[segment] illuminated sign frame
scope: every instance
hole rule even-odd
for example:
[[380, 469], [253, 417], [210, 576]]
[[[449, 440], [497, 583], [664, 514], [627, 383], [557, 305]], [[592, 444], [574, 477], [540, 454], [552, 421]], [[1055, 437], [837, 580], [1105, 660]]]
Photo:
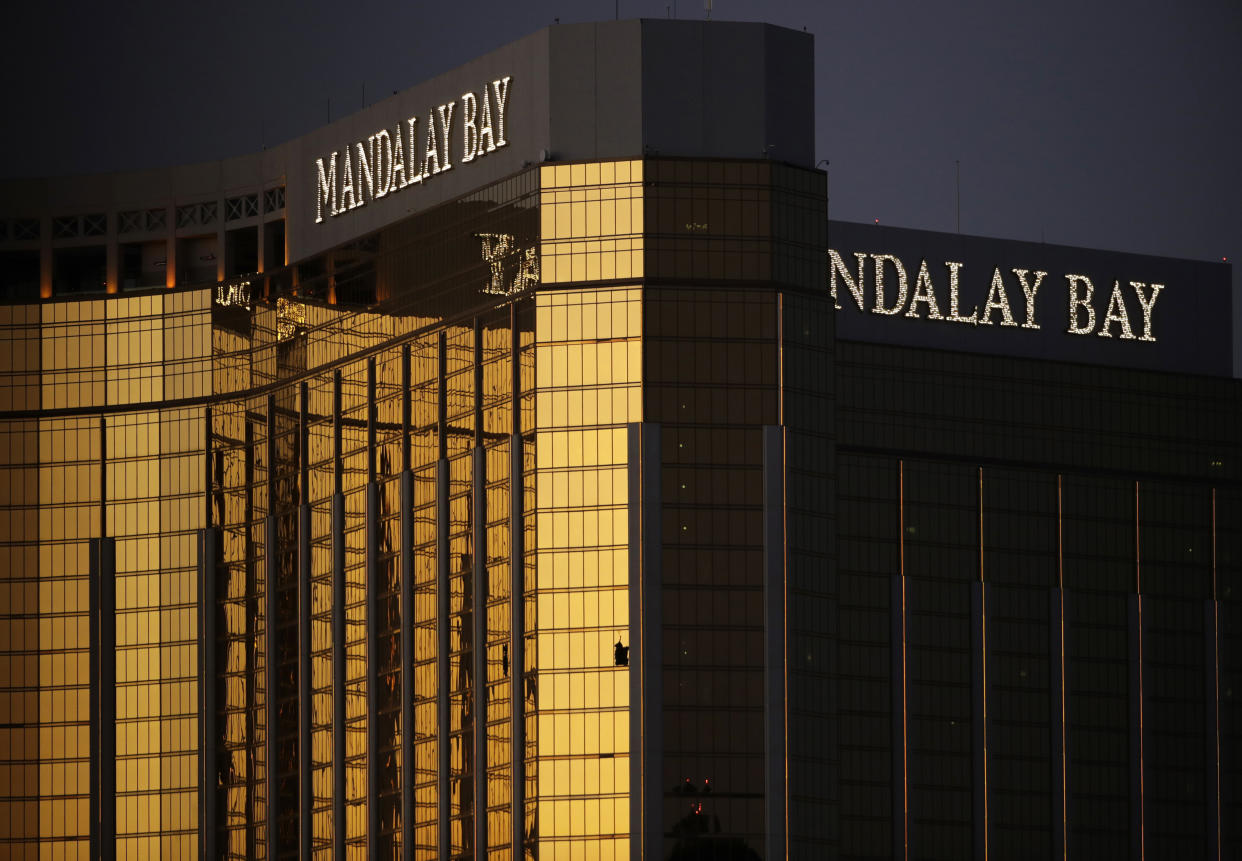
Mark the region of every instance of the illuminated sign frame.
[[[852, 272], [837, 249], [828, 249], [829, 290], [836, 310], [842, 310], [840, 284], [859, 311], [866, 311], [866, 295], [870, 292], [872, 314], [969, 324], [973, 326], [998, 326], [1035, 330], [1042, 328], [1037, 319], [1037, 301], [1048, 272], [1016, 267], [1005, 270], [995, 265], [982, 309], [977, 304], [967, 313], [962, 313], [960, 294], [962, 262], [946, 260], [943, 284], [947, 284], [948, 314], [943, 314], [937, 287], [926, 258], [921, 259], [912, 292], [906, 267], [896, 254], [853, 252], [857, 268]], [[1088, 275], [1069, 273], [1063, 275], [1066, 287], [1066, 333], [1079, 336], [1095, 335], [1102, 338], [1113, 338], [1116, 329], [1118, 339], [1156, 342], [1154, 311], [1164, 284], [1128, 280], [1129, 292], [1122, 287], [1122, 279], [1115, 279], [1102, 315], [1097, 314], [1095, 305], [1096, 287]], [[1014, 295], [1022, 297], [1023, 322], [1016, 321], [1007, 284], [1010, 272], [1016, 281]], [[887, 270], [891, 269], [895, 277], [895, 292], [889, 302]], [[1136, 336], [1131, 316], [1141, 320], [1141, 331]], [[869, 273], [871, 290], [867, 291]]]
[[[508, 145], [506, 123], [512, 76], [506, 76], [484, 84], [481, 98], [472, 91], [427, 111], [421, 133], [417, 115], [398, 121], [391, 131], [384, 128], [339, 150], [315, 159], [315, 224], [323, 223], [326, 217], [333, 218], [428, 180], [453, 168], [452, 147], [454, 120], [461, 116], [459, 163], [467, 164]], [[460, 114], [456, 109], [460, 100]]]

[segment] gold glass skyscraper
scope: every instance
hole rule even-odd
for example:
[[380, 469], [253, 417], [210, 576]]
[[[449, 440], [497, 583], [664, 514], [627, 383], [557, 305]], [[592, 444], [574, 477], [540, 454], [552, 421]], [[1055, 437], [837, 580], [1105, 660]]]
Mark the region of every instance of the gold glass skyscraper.
[[810, 36], [756, 24], [637, 21], [549, 28], [269, 153], [164, 175], [174, 201], [136, 175], [115, 177], [115, 198], [61, 185], [5, 185], [0, 287], [0, 856], [30, 858], [756, 859], [1181, 854], [1222, 859], [1236, 846], [1238, 620], [1235, 585], [1240, 572], [1238, 386], [1218, 365], [1227, 329], [1186, 309], [1222, 301], [1220, 268], [1186, 262], [828, 222], [825, 174], [813, 168]]

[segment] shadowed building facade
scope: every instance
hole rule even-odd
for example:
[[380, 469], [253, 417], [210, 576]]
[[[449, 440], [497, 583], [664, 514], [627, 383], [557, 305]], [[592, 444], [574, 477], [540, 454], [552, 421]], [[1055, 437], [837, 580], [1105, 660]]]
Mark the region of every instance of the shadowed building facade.
[[4, 597], [0, 607], [0, 844], [11, 857], [778, 858], [1229, 856], [1236, 844], [1238, 614], [1233, 590], [1241, 555], [1237, 381], [1230, 379], [1226, 267], [827, 222], [826, 175], [814, 169], [811, 37], [763, 25], [635, 21], [546, 29], [264, 154], [169, 171], [4, 184], [0, 323]]

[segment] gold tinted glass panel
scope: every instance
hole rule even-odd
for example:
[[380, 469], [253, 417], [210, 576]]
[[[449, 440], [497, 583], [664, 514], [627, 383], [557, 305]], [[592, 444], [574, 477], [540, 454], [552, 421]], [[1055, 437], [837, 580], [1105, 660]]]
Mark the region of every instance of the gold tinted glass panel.
[[536, 329], [537, 420], [535, 664], [536, 668], [535, 762], [528, 764], [534, 777], [540, 850], [553, 856], [619, 858], [629, 853], [629, 673], [614, 660], [617, 642], [628, 641], [628, 505], [626, 423], [641, 420], [641, 304], [639, 288], [622, 287], [614, 289], [546, 291], [537, 296]]

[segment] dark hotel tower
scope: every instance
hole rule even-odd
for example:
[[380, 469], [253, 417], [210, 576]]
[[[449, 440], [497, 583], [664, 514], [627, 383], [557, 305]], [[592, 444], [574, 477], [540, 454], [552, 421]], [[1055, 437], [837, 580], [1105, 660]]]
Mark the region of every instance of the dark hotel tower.
[[1238, 705], [1242, 539], [1242, 390], [1231, 376], [1227, 266], [827, 221], [826, 175], [814, 169], [811, 36], [752, 23], [632, 21], [548, 28], [266, 153], [162, 172], [0, 184], [0, 852], [4, 857], [537, 859], [1230, 858], [1242, 854]]

